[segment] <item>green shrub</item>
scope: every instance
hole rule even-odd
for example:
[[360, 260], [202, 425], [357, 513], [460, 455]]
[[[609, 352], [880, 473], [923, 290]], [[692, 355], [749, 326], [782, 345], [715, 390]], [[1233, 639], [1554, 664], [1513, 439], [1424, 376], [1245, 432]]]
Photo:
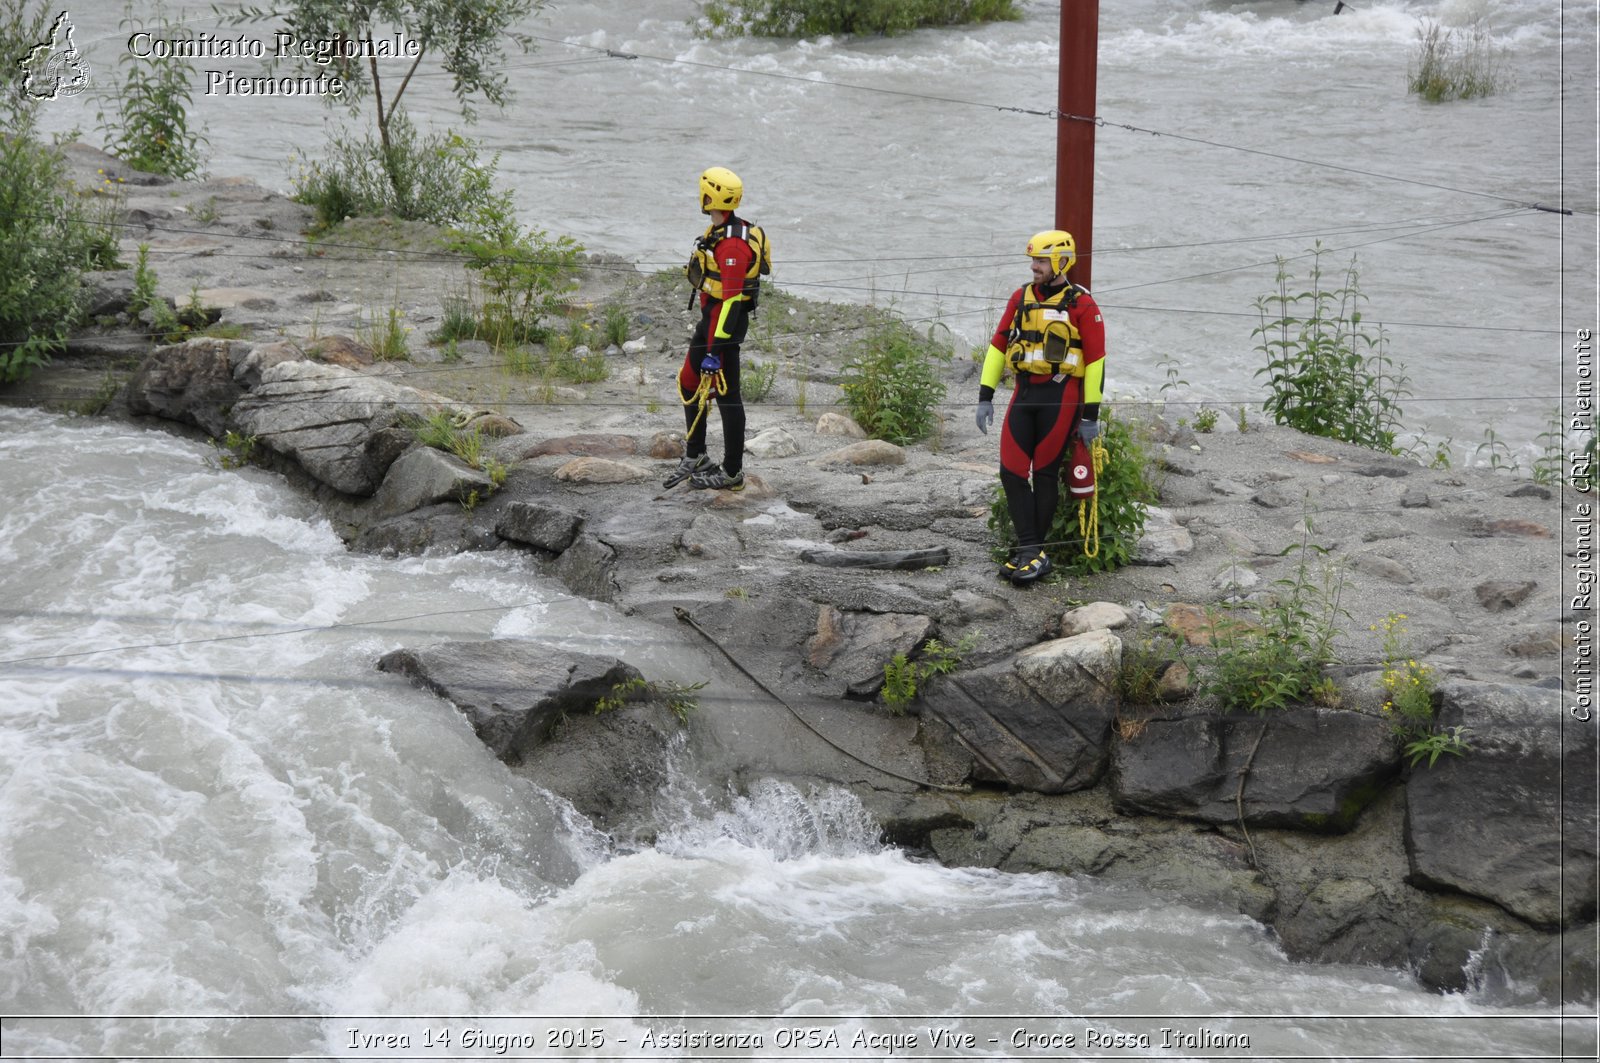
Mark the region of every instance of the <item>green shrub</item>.
[[[202, 174], [205, 137], [189, 126], [189, 114], [192, 109], [191, 72], [187, 64], [166, 59], [142, 58], [125, 49], [118, 62], [126, 66], [124, 77], [116, 88], [116, 116], [98, 112], [97, 120], [109, 152], [136, 169], [184, 180], [194, 178]], [[149, 23], [135, 18], [131, 4], [125, 5], [121, 36], [125, 40], [148, 27], [156, 37], [170, 36], [171, 27], [158, 0]]]
[[925, 27], [1020, 19], [1022, 15], [1015, 0], [711, 0], [701, 4], [701, 34], [708, 37], [735, 37], [745, 35], [783, 37], [808, 37], [832, 34], [893, 34]]
[[508, 193], [495, 192], [493, 181], [499, 155], [483, 162], [476, 144], [457, 134], [421, 136], [403, 111], [390, 118], [388, 146], [370, 134], [359, 137], [347, 134], [331, 138], [331, 156], [304, 166], [293, 181], [295, 199], [316, 209], [316, 231], [322, 232], [345, 219], [360, 216], [384, 216], [435, 223], [442, 226], [470, 228], [480, 226], [487, 215], [491, 218], [511, 211]]
[[952, 646], [936, 638], [928, 640], [923, 646], [916, 660], [911, 660], [906, 653], [896, 653], [884, 666], [884, 684], [880, 692], [883, 700], [893, 714], [902, 715], [911, 702], [917, 698], [920, 687], [929, 679], [935, 676], [949, 674], [958, 668], [963, 658], [975, 648], [982, 635], [978, 631], [965, 636]]
[[1246, 710], [1259, 713], [1313, 700], [1333, 705], [1337, 700], [1337, 689], [1323, 671], [1334, 660], [1332, 647], [1339, 617], [1345, 615], [1339, 604], [1344, 584], [1343, 576], [1330, 566], [1322, 568], [1319, 579], [1313, 578], [1307, 553], [1320, 547], [1301, 545], [1301, 560], [1293, 578], [1276, 581], [1277, 591], [1267, 599], [1212, 614], [1212, 636], [1216, 654], [1201, 685], [1202, 692], [1215, 696], [1222, 711]]
[[[1056, 569], [1080, 575], [1116, 570], [1130, 562], [1143, 531], [1149, 505], [1157, 501], [1157, 489], [1151, 474], [1151, 458], [1140, 431], [1132, 424], [1124, 422], [1109, 405], [1101, 405], [1100, 420], [1106, 463], [1097, 473], [1093, 505], [1085, 504], [1081, 518], [1078, 506], [1062, 485], [1062, 498], [1044, 544]], [[1002, 489], [997, 482], [988, 523], [999, 544], [994, 554], [996, 562], [1009, 555], [1017, 543]]]
[[754, 403], [760, 403], [770, 395], [777, 381], [779, 368], [775, 361], [758, 362], [753, 359], [745, 363], [741, 380], [741, 392], [745, 400]]
[[934, 327], [922, 336], [900, 320], [886, 319], [867, 334], [843, 369], [839, 384], [852, 416], [870, 436], [903, 446], [926, 438], [938, 422], [937, 411], [947, 392], [937, 368], [937, 363], [949, 364], [954, 352], [949, 342], [935, 338]]
[[7, 116], [9, 128], [0, 133], [0, 384], [20, 380], [50, 361], [53, 353], [64, 348], [68, 334], [82, 319], [79, 276], [85, 270], [117, 268], [115, 231], [99, 205], [72, 191], [63, 154], [37, 137], [30, 112], [19, 111]]
[[472, 226], [455, 234], [450, 248], [466, 256], [465, 266], [480, 277], [482, 289], [478, 336], [498, 348], [542, 340], [549, 334], [541, 320], [561, 312], [561, 296], [573, 290], [583, 248], [568, 235], [552, 239], [543, 230], [523, 230], [517, 221], [508, 195], [482, 203]]
[[1380, 327], [1376, 333], [1363, 329], [1357, 263], [1353, 256], [1339, 288], [1324, 288], [1321, 260], [1324, 250], [1319, 243], [1312, 251], [1313, 261], [1307, 290], [1296, 292], [1284, 258], [1278, 258], [1277, 290], [1255, 301], [1261, 323], [1251, 334], [1262, 339], [1255, 349], [1263, 353], [1267, 364], [1254, 375], [1267, 377], [1269, 396], [1263, 408], [1279, 424], [1286, 424], [1308, 434], [1333, 438], [1393, 454], [1402, 411], [1398, 400], [1409, 393], [1403, 367], [1395, 367], [1387, 353], [1387, 338]]
[[1445, 30], [1436, 22], [1424, 18], [1417, 30], [1418, 45], [1408, 71], [1408, 91], [1430, 102], [1440, 102], [1491, 95], [1503, 89], [1508, 82], [1503, 65], [1503, 52], [1497, 52], [1482, 17], [1475, 19], [1464, 31]]

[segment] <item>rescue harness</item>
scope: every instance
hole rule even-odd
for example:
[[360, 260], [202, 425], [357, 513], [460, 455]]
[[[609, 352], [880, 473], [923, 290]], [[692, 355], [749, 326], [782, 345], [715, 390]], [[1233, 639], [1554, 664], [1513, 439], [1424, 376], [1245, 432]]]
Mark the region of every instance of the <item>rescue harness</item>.
[[727, 237], [744, 240], [752, 249], [752, 260], [743, 280], [743, 298], [748, 300], [748, 312], [757, 310], [761, 285], [760, 278], [772, 272], [770, 244], [761, 226], [731, 216], [724, 224], [711, 226], [695, 241], [695, 248], [684, 270], [692, 288], [688, 306], [692, 308], [695, 294], [702, 291], [719, 300], [723, 298], [723, 280], [715, 250], [718, 243]]
[[1034, 285], [1027, 286], [1007, 334], [1006, 358], [1013, 372], [1040, 375], [1083, 377], [1085, 369], [1081, 336], [1070, 320], [1070, 313], [1083, 289], [1069, 281], [1063, 288], [1041, 300], [1034, 297]]

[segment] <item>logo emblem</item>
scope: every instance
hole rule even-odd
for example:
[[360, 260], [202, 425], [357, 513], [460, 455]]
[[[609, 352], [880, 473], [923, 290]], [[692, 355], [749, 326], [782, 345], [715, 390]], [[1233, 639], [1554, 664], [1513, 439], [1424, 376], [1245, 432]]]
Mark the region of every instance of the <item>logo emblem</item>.
[[1089, 473], [1088, 467], [1082, 464], [1074, 465], [1073, 472], [1074, 478], [1080, 480], [1087, 480]]
[[20, 87], [25, 97], [41, 101], [75, 97], [90, 86], [90, 69], [73, 41], [74, 28], [70, 22], [68, 12], [63, 10], [52, 26], [49, 39], [34, 46], [18, 63], [22, 73]]

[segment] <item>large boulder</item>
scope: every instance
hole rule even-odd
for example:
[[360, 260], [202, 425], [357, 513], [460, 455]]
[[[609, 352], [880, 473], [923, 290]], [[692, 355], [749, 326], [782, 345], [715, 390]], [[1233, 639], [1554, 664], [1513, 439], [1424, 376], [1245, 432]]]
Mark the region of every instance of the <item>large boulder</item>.
[[485, 499], [497, 489], [489, 475], [466, 465], [458, 458], [428, 446], [419, 446], [408, 451], [391, 464], [374, 499], [374, 508], [381, 519], [444, 502], [465, 503]]
[[396, 445], [406, 410], [424, 416], [429, 408], [443, 409], [452, 405], [441, 397], [335, 366], [305, 361], [285, 361], [264, 370], [257, 388], [234, 405], [230, 419], [241, 434], [255, 437], [261, 444], [296, 461], [313, 478], [343, 493], [363, 497], [373, 495], [402, 448]]
[[612, 697], [616, 688], [642, 678], [636, 669], [618, 660], [564, 650], [535, 640], [494, 639], [481, 641], [444, 643], [420, 650], [400, 649], [383, 656], [378, 663], [379, 670], [409, 676], [414, 683], [450, 701], [468, 718], [477, 734], [502, 760], [514, 763], [542, 742], [564, 715], [592, 712], [600, 698]]
[[135, 413], [152, 415], [197, 426], [216, 438], [224, 437], [228, 429], [228, 412], [245, 392], [234, 379], [231, 361], [236, 345], [226, 340], [200, 338], [155, 349], [148, 355], [129, 381], [127, 394], [129, 407]]
[[934, 682], [923, 695], [924, 712], [944, 722], [973, 760], [972, 778], [1042, 793], [1061, 793], [1091, 787], [1103, 776], [1110, 757], [1112, 723], [1117, 709], [1116, 682], [1121, 663], [1122, 641], [1108, 631], [1096, 631], [1034, 645], [1004, 662]]
[[1534, 925], [1549, 928], [1575, 926], [1595, 919], [1597, 891], [1595, 729], [1572, 718], [1560, 690], [1458, 681], [1441, 685], [1440, 726], [1466, 728], [1467, 753], [1442, 756], [1431, 766], [1418, 766], [1407, 785], [1406, 840], [1413, 882], [1427, 889], [1458, 891], [1492, 901]]
[[1244, 822], [1251, 825], [1334, 832], [1350, 829], [1362, 809], [1399, 770], [1399, 748], [1388, 720], [1354, 711], [1305, 706], [1270, 714], [1218, 714], [1202, 709], [1186, 709], [1146, 721], [1141, 731], [1117, 743], [1113, 759], [1113, 797], [1120, 809], [1220, 823]]

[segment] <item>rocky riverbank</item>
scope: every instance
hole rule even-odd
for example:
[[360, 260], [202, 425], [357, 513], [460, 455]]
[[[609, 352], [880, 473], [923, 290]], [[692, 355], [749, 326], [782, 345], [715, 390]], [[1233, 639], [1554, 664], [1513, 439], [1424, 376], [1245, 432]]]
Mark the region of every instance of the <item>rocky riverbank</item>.
[[[12, 398], [137, 417], [223, 441], [312, 491], [355, 550], [379, 552], [522, 550], [564, 591], [656, 625], [660, 640], [621, 661], [585, 657], [533, 641], [399, 646], [376, 664], [436, 691], [506, 760], [566, 797], [625, 843], [646, 844], [670, 746], [703, 779], [743, 786], [759, 776], [850, 787], [897, 842], [948, 863], [1096, 875], [1261, 919], [1295, 958], [1406, 967], [1440, 990], [1479, 985], [1512, 1002], [1592, 998], [1594, 983], [1596, 732], [1569, 715], [1560, 657], [1582, 620], [1562, 598], [1561, 491], [1487, 470], [1440, 470], [1284, 429], [1227, 424], [1200, 436], [1147, 403], [1122, 406], [1148, 439], [1161, 496], [1130, 568], [1021, 590], [994, 578], [988, 522], [998, 443], [971, 427], [972, 365], [953, 366], [942, 428], [929, 443], [903, 448], [865, 439], [834, 403], [850, 341], [873, 312], [768, 296], [745, 356], [778, 367], [770, 394], [750, 407], [749, 486], [741, 494], [661, 488], [684, 425], [673, 382], [689, 327], [682, 286], [611, 260], [590, 261], [573, 312], [612, 303], [628, 315], [630, 341], [605, 350], [606, 380], [577, 385], [517, 375], [487, 345], [426, 343], [466, 278], [421, 227], [373, 222], [306, 245], [306, 210], [245, 180], [167, 183], [127, 173], [129, 248], [146, 243], [165, 297], [202, 308], [227, 334], [153, 347], [126, 313], [130, 276], [94, 277], [94, 328]], [[1309, 552], [1326, 559], [1343, 579], [1336, 699], [1266, 715], [1218, 713], [1186, 674], [1211, 656], [1208, 606], [1272, 592]], [[1441, 677], [1441, 723], [1465, 728], [1470, 752], [1410, 768], [1381, 704], [1382, 620], [1404, 613], [1409, 651]], [[886, 662], [927, 660], [929, 640], [966, 648], [951, 674], [926, 679], [903, 715], [880, 698]], [[485, 469], [416, 442], [415, 417], [432, 413], [490, 443]], [[375, 360], [370, 331], [392, 311], [413, 330], [406, 360]], [[1124, 672], [1131, 661], [1154, 660], [1148, 704], [1129, 700]], [[74, 148], [79, 173], [118, 172], [113, 159]], [[664, 703], [701, 682], [684, 725]], [[1112, 328], [1112, 395], [1117, 355], [1137, 346]], [[632, 701], [597, 716], [586, 708], [627, 693]], [[1181, 664], [1147, 656], [1170, 643]]]

